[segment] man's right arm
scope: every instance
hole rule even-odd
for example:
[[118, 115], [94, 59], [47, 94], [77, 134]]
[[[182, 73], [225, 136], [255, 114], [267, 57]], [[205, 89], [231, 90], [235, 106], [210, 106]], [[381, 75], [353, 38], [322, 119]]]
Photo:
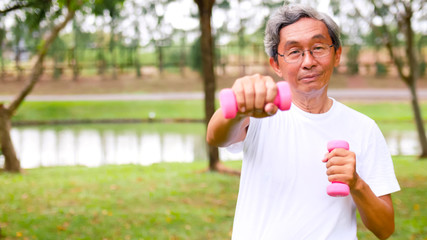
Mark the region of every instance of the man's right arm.
[[249, 125], [249, 117], [245, 116], [238, 117], [231, 119], [225, 119], [220, 108], [214, 114], [210, 120], [208, 125], [206, 139], [208, 143], [213, 146], [220, 147], [226, 147], [230, 145], [244, 140], [246, 136], [247, 128]]
[[268, 117], [277, 113], [278, 107], [273, 103], [277, 94], [277, 87], [272, 77], [256, 74], [251, 76], [247, 76], [237, 79], [234, 83], [232, 89], [236, 98], [236, 103], [239, 110], [236, 117], [232, 119], [225, 119], [221, 109], [217, 110], [212, 117], [208, 125], [206, 140], [210, 145], [220, 147], [225, 147], [244, 140], [245, 139], [250, 120], [249, 119], [250, 116], [258, 118]]

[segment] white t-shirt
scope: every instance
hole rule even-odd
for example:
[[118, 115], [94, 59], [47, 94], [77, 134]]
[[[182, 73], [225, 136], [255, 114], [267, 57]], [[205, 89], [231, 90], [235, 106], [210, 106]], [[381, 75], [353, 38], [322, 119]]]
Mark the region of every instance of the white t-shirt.
[[[322, 160], [327, 151], [327, 142], [331, 140], [346, 140], [350, 146], [350, 150], [356, 153], [356, 168], [359, 175], [370, 187], [377, 197], [401, 190], [396, 179], [390, 154], [384, 138], [375, 122], [366, 116], [347, 107], [333, 99], [333, 105], [328, 112], [321, 114], [310, 114], [293, 105], [289, 111], [279, 112], [272, 117], [260, 119], [251, 118], [249, 128], [244, 142], [240, 144], [244, 152], [239, 191], [233, 227], [232, 240], [272, 240], [319, 239], [338, 240], [357, 239], [356, 208], [351, 196], [343, 197], [331, 197], [327, 195], [326, 188], [330, 183], [327, 178], [325, 164]], [[235, 143], [231, 148], [237, 148]]]

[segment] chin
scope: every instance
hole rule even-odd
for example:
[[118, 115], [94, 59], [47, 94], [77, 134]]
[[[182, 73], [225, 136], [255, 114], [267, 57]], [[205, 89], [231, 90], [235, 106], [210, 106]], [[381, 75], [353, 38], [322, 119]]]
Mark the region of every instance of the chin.
[[314, 94], [316, 95], [321, 94], [327, 90], [327, 84], [323, 85], [320, 85], [316, 83], [311, 83], [313, 84], [307, 84], [303, 86], [300, 87], [298, 91], [302, 93], [309, 94], [309, 95]]

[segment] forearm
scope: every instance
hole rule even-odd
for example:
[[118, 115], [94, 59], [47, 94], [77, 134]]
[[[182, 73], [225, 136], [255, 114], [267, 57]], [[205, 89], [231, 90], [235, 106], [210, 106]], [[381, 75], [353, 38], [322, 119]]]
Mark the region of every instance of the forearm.
[[249, 124], [249, 117], [238, 117], [231, 119], [225, 119], [222, 114], [221, 109], [218, 109], [214, 114], [209, 122], [207, 130], [206, 140], [210, 145], [219, 147], [223, 147], [228, 146], [234, 143], [244, 140], [246, 133], [246, 129]]
[[371, 231], [380, 239], [385, 239], [389, 237], [394, 231], [395, 226], [394, 219], [394, 211], [390, 195], [378, 197], [374, 194], [367, 183], [363, 181], [360, 177], [355, 186], [351, 190], [351, 194], [356, 205], [358, 209], [362, 220], [365, 226]]

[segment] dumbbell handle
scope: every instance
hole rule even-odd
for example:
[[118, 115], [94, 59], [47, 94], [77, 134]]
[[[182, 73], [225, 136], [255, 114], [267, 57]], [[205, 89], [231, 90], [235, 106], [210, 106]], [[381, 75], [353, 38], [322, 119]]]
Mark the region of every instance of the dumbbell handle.
[[[334, 197], [344, 197], [348, 195], [349, 195], [350, 190], [348, 185], [344, 183], [336, 181], [332, 181], [332, 182], [327, 188], [327, 194]], [[335, 140], [333, 141], [328, 142], [327, 147], [328, 151], [330, 152], [335, 149], [338, 148], [342, 148], [348, 150], [349, 150], [349, 143], [343, 140]]]
[[[237, 115], [238, 109], [236, 98], [234, 93], [232, 89], [227, 88], [220, 91], [219, 96], [220, 104], [223, 114], [226, 119], [232, 119]], [[277, 94], [274, 103], [281, 110], [287, 110], [290, 108], [292, 100], [291, 99], [291, 94], [289, 85], [286, 81], [282, 81], [277, 83]]]

